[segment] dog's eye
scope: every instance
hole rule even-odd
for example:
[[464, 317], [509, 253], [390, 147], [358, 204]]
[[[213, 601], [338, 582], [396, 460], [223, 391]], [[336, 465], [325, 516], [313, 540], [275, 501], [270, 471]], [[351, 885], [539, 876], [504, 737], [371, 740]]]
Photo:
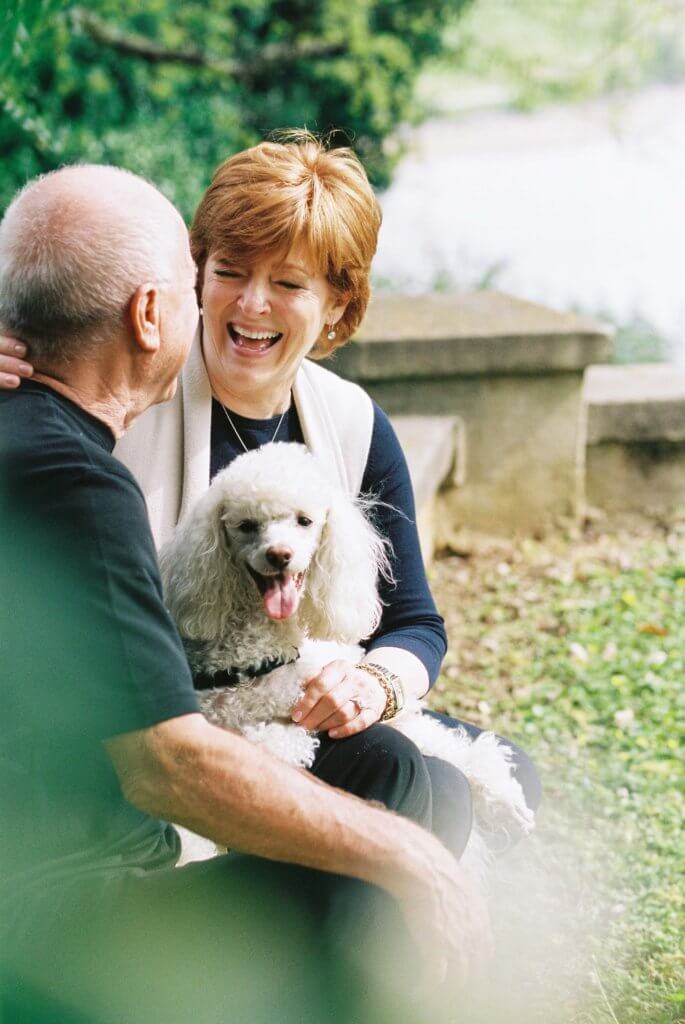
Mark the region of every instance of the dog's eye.
[[304, 514], [300, 514], [297, 518], [297, 522], [299, 526], [303, 527], [307, 527], [312, 525], [312, 520]]
[[238, 529], [243, 533], [248, 534], [257, 532], [258, 528], [258, 523], [254, 520], [247, 519], [242, 521], [238, 525]]

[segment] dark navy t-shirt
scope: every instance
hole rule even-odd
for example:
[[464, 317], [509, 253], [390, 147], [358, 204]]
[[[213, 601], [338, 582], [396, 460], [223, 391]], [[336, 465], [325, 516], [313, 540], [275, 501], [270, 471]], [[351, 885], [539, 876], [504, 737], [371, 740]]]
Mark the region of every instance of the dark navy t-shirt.
[[[394, 646], [411, 652], [425, 665], [432, 685], [437, 677], [446, 649], [446, 635], [443, 620], [438, 613], [428, 586], [418, 540], [414, 497], [405, 457], [391, 424], [384, 412], [374, 402], [374, 423], [370, 448], [361, 488], [362, 493], [373, 495], [381, 503], [373, 510], [376, 529], [391, 542], [394, 583], [380, 582], [380, 595], [384, 604], [383, 614], [377, 631], [364, 645], [370, 650], [383, 646]], [[219, 403], [214, 399], [212, 409], [210, 474], [212, 478], [244, 450]], [[231, 418], [248, 449], [252, 450], [273, 440], [281, 415], [265, 420], [252, 420], [230, 411]], [[276, 441], [305, 443], [296, 407], [292, 403], [278, 430]]]
[[125, 800], [102, 740], [199, 710], [191, 676], [177, 631], [163, 603], [157, 560], [142, 492], [129, 471], [111, 455], [114, 439], [107, 426], [52, 390], [36, 382], [25, 382], [20, 390], [0, 392], [0, 660], [2, 684], [2, 726], [0, 740], [0, 916], [4, 899], [96, 873], [109, 877], [127, 870], [174, 864], [178, 854], [178, 836], [170, 826], [140, 812]]

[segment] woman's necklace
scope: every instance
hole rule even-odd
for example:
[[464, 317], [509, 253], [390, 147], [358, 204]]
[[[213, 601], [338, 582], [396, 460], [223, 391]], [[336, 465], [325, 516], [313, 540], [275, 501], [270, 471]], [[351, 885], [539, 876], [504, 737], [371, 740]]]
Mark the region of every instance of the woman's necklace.
[[[243, 448], [245, 452], [248, 452], [249, 450], [228, 412], [227, 408], [219, 402], [231, 427]], [[274, 442], [279, 432], [285, 416], [288, 410], [286, 408], [281, 415], [270, 443]]]

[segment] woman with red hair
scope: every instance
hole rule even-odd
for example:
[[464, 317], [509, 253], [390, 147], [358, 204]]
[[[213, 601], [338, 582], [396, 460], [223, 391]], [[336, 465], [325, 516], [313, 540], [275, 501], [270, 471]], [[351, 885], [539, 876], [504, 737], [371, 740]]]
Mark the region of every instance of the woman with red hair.
[[[436, 758], [424, 757], [406, 737], [380, 723], [408, 697], [422, 697], [437, 676], [446, 647], [445, 629], [429, 591], [419, 547], [412, 490], [405, 459], [388, 418], [363, 390], [318, 363], [350, 339], [362, 320], [369, 300], [369, 276], [381, 221], [381, 210], [361, 164], [350, 148], [329, 149], [311, 134], [299, 131], [278, 142], [264, 142], [228, 159], [219, 167], [195, 214], [190, 241], [198, 272], [201, 325], [175, 399], [146, 411], [119, 443], [114, 452], [134, 472], [145, 494], [157, 545], [168, 539], [179, 519], [206, 490], [211, 479], [240, 453], [273, 441], [305, 442], [350, 494], [371, 493], [377, 500], [376, 524], [392, 548], [394, 582], [381, 583], [384, 612], [376, 633], [365, 644], [366, 654], [358, 664], [333, 661], [307, 687], [293, 714], [299, 723], [323, 735], [312, 771], [326, 782], [401, 811], [435, 832], [458, 857], [471, 829], [471, 799], [467, 779], [452, 766]], [[14, 350], [14, 338], [0, 344], [0, 385], [15, 386], [30, 372]], [[514, 771], [533, 810], [541, 798], [538, 777], [529, 759], [512, 744]], [[440, 715], [451, 728], [461, 724]]]

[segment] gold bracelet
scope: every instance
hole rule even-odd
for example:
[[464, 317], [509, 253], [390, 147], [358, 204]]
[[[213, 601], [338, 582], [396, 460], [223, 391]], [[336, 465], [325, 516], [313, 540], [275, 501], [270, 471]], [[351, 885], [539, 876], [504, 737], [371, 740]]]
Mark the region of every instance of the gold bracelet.
[[[386, 705], [379, 721], [384, 722], [394, 718], [402, 707], [403, 702], [400, 696], [404, 692], [397, 676], [385, 667], [373, 662], [360, 662], [356, 667], [366, 672], [379, 682], [386, 695]], [[399, 693], [394, 682], [398, 681]]]

